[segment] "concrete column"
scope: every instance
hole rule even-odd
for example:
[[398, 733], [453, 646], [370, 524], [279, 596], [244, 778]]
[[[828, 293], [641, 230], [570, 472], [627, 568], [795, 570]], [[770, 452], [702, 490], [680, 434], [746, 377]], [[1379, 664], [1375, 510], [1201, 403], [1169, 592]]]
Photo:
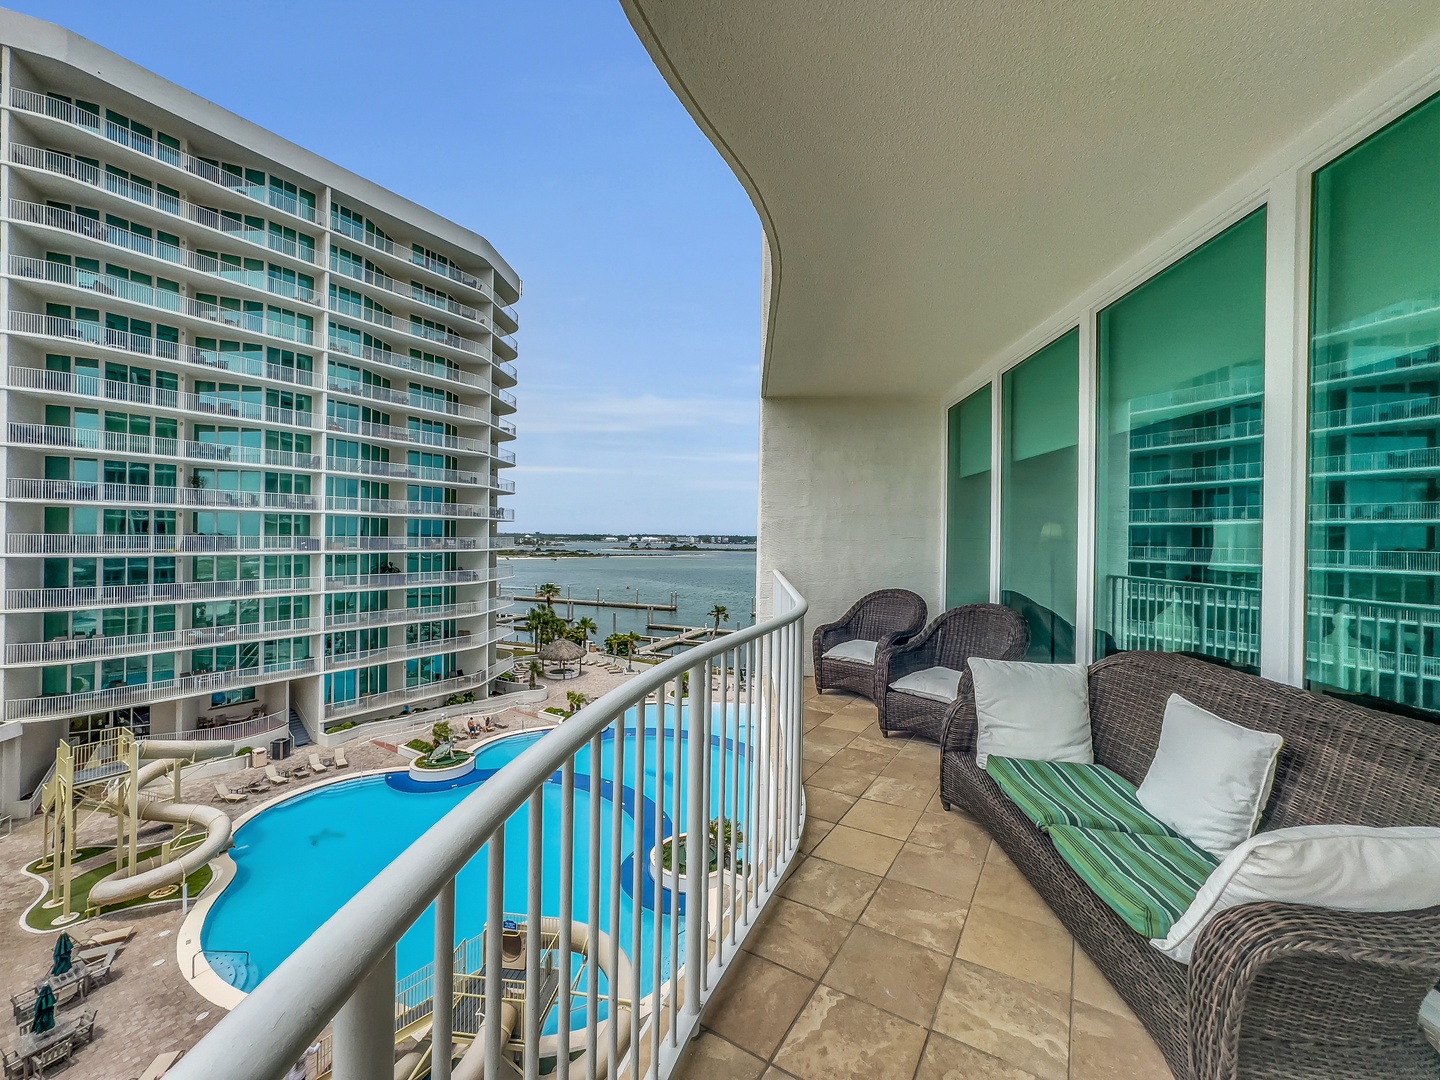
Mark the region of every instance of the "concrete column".
[[333, 1026], [334, 1065], [333, 1074], [336, 1080], [393, 1080], [396, 958], [392, 947], [366, 975], [335, 1018]]

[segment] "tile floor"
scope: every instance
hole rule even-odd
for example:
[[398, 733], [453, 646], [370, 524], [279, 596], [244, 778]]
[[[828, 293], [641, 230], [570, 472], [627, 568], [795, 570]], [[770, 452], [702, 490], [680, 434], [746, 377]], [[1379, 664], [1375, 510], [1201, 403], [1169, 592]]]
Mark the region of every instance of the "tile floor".
[[869, 702], [836, 692], [817, 696], [807, 679], [805, 765], [808, 817], [801, 858], [705, 1014], [705, 1028], [679, 1075], [684, 1080], [1084, 1080], [1172, 1080], [1164, 1060], [1140, 1024], [1036, 893], [973, 819], [939, 808], [937, 747], [922, 740], [882, 739]]

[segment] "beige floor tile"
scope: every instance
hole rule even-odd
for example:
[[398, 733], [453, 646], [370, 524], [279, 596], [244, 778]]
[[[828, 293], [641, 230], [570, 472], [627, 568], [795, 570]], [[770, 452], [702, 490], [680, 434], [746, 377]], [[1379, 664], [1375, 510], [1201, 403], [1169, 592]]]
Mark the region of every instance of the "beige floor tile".
[[811, 994], [815, 982], [788, 969], [748, 952], [741, 952], [705, 1013], [707, 1026], [740, 1048], [768, 1060]]
[[790, 899], [850, 921], [858, 919], [873, 896], [882, 879], [877, 876], [814, 857], [807, 857], [788, 877], [781, 890], [782, 894]]
[[809, 698], [805, 701], [805, 707], [807, 711], [811, 710], [831, 714], [844, 708], [856, 699], [853, 696], [845, 693], [832, 691], [823, 693]]
[[917, 1024], [928, 1028], [948, 973], [950, 957], [864, 926], [856, 926], [822, 979], [823, 983]]
[[856, 772], [835, 765], [832, 760], [809, 777], [808, 782], [821, 787], [858, 797], [866, 790], [873, 781], [875, 774]]
[[937, 1009], [934, 1030], [1001, 1059], [1044, 1080], [1068, 1080], [1069, 999], [1029, 983], [957, 959], [953, 965]]
[[1070, 1080], [1173, 1080], [1173, 1076], [1158, 1048], [1141, 1026], [1098, 1008], [1078, 1002], [1072, 1015]]
[[888, 878], [879, 887], [860, 919], [862, 924], [936, 951], [951, 955], [958, 944], [969, 908], [963, 901]]
[[1007, 861], [1001, 861], [991, 858], [986, 863], [973, 899], [973, 905], [990, 907], [1055, 927], [1062, 926], [1058, 918], [1020, 871]]
[[1001, 864], [1013, 867], [1014, 863], [998, 842], [993, 841], [987, 855], [987, 861]]
[[1034, 1075], [968, 1045], [932, 1032], [926, 1046], [915, 1080], [1036, 1080]]
[[976, 905], [970, 912], [956, 954], [960, 958], [1066, 995], [1071, 991], [1074, 942], [1065, 930], [1019, 917], [1003, 911]]
[[862, 797], [854, 805], [839, 824], [904, 841], [909, 835], [921, 815], [916, 811], [871, 800]]
[[864, 794], [864, 797], [876, 801], [917, 810], [924, 810], [931, 801], [935, 791], [935, 786], [900, 780], [882, 775], [876, 778]]
[[983, 826], [956, 812], [935, 814], [927, 812], [921, 815], [909, 837], [910, 842], [933, 848], [947, 853], [977, 860], [985, 860], [991, 841]]
[[778, 896], [772, 901], [763, 921], [750, 935], [746, 947], [750, 951], [809, 978], [818, 979], [824, 974], [851, 930], [851, 923], [825, 912]]
[[911, 1080], [926, 1039], [925, 1030], [860, 1000], [823, 985], [818, 987], [774, 1058], [774, 1064], [801, 1080]]
[[837, 750], [844, 748], [854, 737], [854, 733], [840, 729], [823, 726], [805, 733], [802, 741], [804, 749], [825, 746]]
[[794, 1080], [791, 1074], [785, 1072], [771, 1065], [762, 1076], [761, 1080]]
[[920, 736], [905, 732], [892, 732], [889, 741], [899, 743], [901, 755], [911, 759], [931, 763], [938, 773], [941, 759], [941, 749], [938, 744]]
[[926, 812], [936, 813], [957, 812], [959, 811], [946, 811], [938, 789], [926, 808]]
[[802, 756], [806, 762], [814, 762], [822, 764], [829, 761], [842, 748], [823, 744], [812, 744], [808, 743], [803, 747]]
[[807, 758], [802, 760], [802, 766], [801, 771], [802, 781], [808, 781], [826, 763], [811, 760]]
[[815, 854], [818, 858], [827, 860], [881, 877], [885, 875], [902, 846], [902, 841], [837, 824], [816, 847]]
[[980, 861], [945, 854], [937, 855], [934, 849], [908, 842], [897, 855], [888, 875], [891, 879], [942, 894], [970, 904], [983, 868]]
[[810, 854], [829, 832], [833, 826], [833, 823], [812, 815], [807, 815], [806, 824], [802, 833], [799, 847], [802, 854]]
[[919, 784], [939, 785], [939, 772], [938, 761], [919, 760], [905, 755], [897, 755], [882, 770], [882, 775]]
[[889, 758], [884, 755], [861, 749], [856, 749], [852, 743], [835, 754], [831, 761], [832, 765], [866, 775], [872, 781], [889, 763]]
[[881, 756], [888, 762], [898, 756], [900, 751], [900, 744], [897, 740], [883, 738], [879, 733], [878, 728], [873, 730], [868, 728], [863, 731], [857, 733], [849, 744], [847, 748], [862, 750]]
[[848, 732], [852, 736], [869, 726], [870, 721], [864, 716], [856, 714], [848, 710], [844, 710], [833, 714], [818, 730], [824, 730]]
[[1132, 1023], [1139, 1023], [1138, 1019], [1087, 953], [1077, 944], [1074, 949], [1073, 994], [1075, 1000], [1112, 1013]]
[[745, 1051], [710, 1031], [705, 1031], [694, 1041], [684, 1065], [685, 1080], [758, 1080], [766, 1068], [766, 1062]]
[[831, 790], [815, 784], [807, 783], [805, 791], [807, 816], [820, 818], [833, 823], [841, 820], [857, 799], [857, 796]]

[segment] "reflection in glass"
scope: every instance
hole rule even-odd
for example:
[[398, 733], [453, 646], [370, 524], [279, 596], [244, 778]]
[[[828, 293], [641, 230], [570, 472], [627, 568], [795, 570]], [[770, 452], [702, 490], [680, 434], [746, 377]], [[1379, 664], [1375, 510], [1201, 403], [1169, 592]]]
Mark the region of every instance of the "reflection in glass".
[[991, 431], [991, 388], [988, 384], [950, 408], [948, 420], [946, 607], [989, 601], [990, 593]]

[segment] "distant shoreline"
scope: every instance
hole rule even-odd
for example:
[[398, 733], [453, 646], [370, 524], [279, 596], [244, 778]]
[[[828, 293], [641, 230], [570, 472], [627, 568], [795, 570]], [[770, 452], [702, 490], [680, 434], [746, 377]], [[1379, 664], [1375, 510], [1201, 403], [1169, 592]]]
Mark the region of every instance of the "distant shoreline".
[[520, 553], [507, 550], [497, 551], [497, 558], [521, 560], [593, 559], [620, 557], [680, 557], [711, 553], [725, 553], [730, 552], [753, 553], [757, 550], [753, 547], [738, 548], [708, 548], [672, 551], [666, 550], [647, 550], [643, 549], [606, 552], [577, 552], [563, 551], [539, 553], [529, 552]]

